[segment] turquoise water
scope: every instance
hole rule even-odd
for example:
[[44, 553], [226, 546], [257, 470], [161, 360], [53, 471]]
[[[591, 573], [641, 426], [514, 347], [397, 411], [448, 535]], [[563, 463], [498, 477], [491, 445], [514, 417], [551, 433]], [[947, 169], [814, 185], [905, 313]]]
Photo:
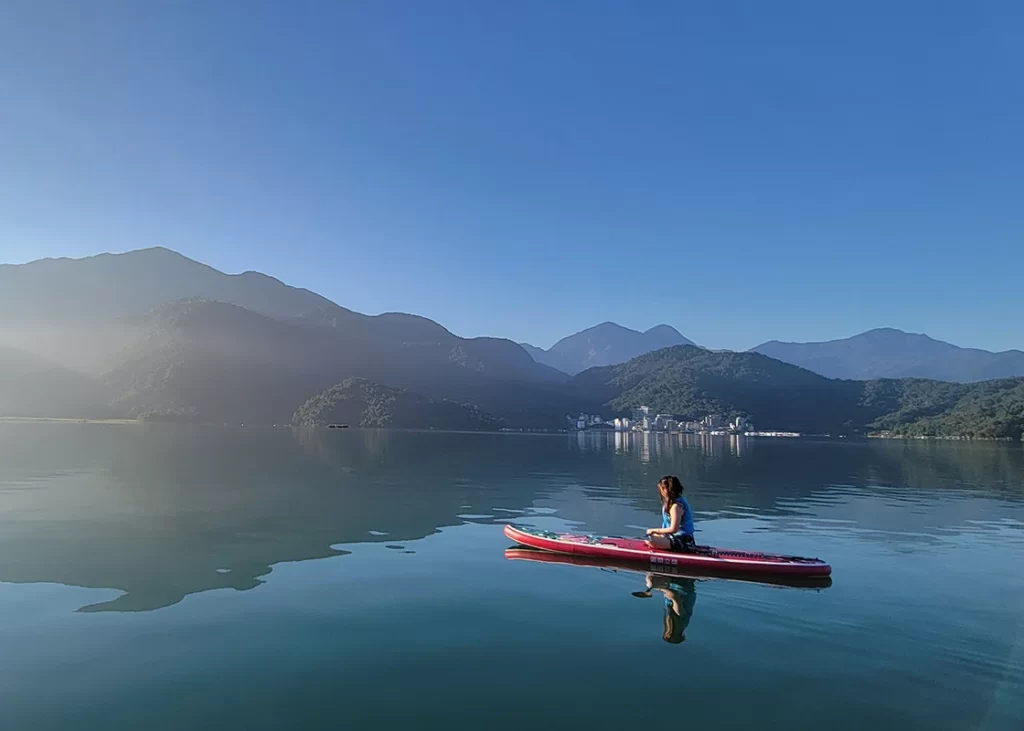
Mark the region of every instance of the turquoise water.
[[[632, 437], [214, 429], [151, 425], [0, 424], [0, 729], [256, 729], [518, 727], [525, 723], [571, 728], [623, 728], [652, 723], [718, 728], [1024, 729], [1024, 453], [1020, 445]], [[664, 473], [677, 473], [687, 486], [701, 543], [820, 556], [834, 566], [831, 588], [799, 589], [723, 580], [674, 581], [669, 605], [660, 591], [644, 599], [645, 574], [506, 559], [503, 523], [625, 534], [660, 523], [654, 483]]]

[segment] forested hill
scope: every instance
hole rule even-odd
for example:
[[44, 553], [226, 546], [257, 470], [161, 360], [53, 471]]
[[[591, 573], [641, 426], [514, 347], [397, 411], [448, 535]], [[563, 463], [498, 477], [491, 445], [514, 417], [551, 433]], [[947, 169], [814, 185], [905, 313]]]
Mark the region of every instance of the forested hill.
[[311, 398], [298, 408], [292, 420], [295, 425], [306, 427], [324, 426], [337, 423], [363, 427], [419, 429], [426, 428], [483, 431], [499, 429], [501, 421], [473, 407], [445, 400], [434, 400], [407, 390], [390, 388], [365, 379], [348, 379], [343, 382]]
[[620, 365], [591, 369], [575, 377], [573, 385], [594, 395], [618, 412], [627, 412], [636, 405], [645, 404], [658, 412], [669, 413], [687, 420], [699, 419], [707, 414], [719, 414], [728, 417], [745, 416], [761, 427], [819, 433], [856, 430], [867, 422], [857, 403], [860, 383], [830, 380], [806, 370], [756, 353], [714, 352], [692, 346], [678, 346], [647, 354]]
[[[935, 381], [905, 380], [895, 382], [902, 392], [899, 400], [901, 408], [876, 420], [873, 425], [878, 430], [896, 435], [934, 437], [959, 437], [1024, 440], [1024, 378], [1012, 378], [969, 384], [949, 384]], [[878, 389], [883, 382], [869, 382], [868, 389]]]
[[814, 433], [858, 434], [878, 431], [918, 436], [961, 436], [1020, 439], [1024, 424], [1024, 378], [968, 384], [951, 383], [922, 379], [882, 379], [859, 381], [829, 379], [757, 353], [717, 353], [690, 346], [679, 346], [647, 354], [622, 365], [591, 369], [575, 377], [572, 386], [623, 414], [640, 403], [684, 419], [697, 419], [709, 413], [750, 418], [758, 427]]

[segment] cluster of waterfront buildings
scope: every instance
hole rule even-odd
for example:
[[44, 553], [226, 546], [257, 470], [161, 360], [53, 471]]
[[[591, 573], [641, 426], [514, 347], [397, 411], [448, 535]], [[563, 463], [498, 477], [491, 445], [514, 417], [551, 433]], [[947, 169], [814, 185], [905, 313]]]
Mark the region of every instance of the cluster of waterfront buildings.
[[639, 406], [633, 410], [631, 417], [619, 417], [609, 420], [595, 414], [581, 414], [577, 417], [567, 417], [572, 431], [613, 431], [617, 433], [634, 432], [660, 432], [720, 436], [801, 437], [801, 433], [777, 430], [757, 431], [749, 420], [741, 416], [728, 419], [718, 414], [708, 414], [699, 420], [693, 421], [678, 419], [673, 414], [654, 414], [648, 406]]
[[678, 419], [673, 414], [654, 414], [648, 406], [639, 406], [633, 410], [631, 417], [618, 417], [608, 421], [596, 414], [581, 414], [577, 417], [568, 417], [572, 427], [577, 431], [592, 430], [613, 430], [617, 432], [655, 432], [690, 433], [718, 435], [743, 434], [747, 435], [798, 436], [794, 433], [772, 432], [755, 432], [752, 424], [742, 416], [726, 419], [718, 414], [708, 414], [699, 420], [693, 421]]

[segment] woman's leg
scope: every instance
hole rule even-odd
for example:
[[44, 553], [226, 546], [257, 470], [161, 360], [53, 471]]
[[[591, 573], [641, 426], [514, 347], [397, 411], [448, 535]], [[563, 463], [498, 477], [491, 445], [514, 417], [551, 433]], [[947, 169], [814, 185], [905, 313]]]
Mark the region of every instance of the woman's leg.
[[648, 542], [651, 547], [660, 550], [671, 550], [671, 541], [667, 536], [657, 535], [648, 536]]

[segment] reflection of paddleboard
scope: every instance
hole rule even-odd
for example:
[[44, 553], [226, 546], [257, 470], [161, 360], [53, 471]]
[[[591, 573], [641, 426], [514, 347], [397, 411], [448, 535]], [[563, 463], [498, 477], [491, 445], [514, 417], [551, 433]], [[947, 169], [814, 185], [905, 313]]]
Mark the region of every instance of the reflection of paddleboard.
[[700, 570], [710, 574], [744, 574], [762, 576], [779, 576], [828, 577], [831, 572], [830, 565], [818, 559], [748, 552], [702, 546], [686, 552], [652, 550], [644, 540], [553, 532], [507, 525], [504, 530], [506, 536], [517, 543], [528, 547], [562, 554], [643, 564], [650, 568], [675, 567]]
[[833, 581], [827, 576], [777, 576], [732, 572], [724, 575], [720, 572], [661, 564], [645, 567], [634, 561], [630, 562], [551, 552], [519, 546], [505, 549], [505, 558], [509, 560], [518, 560], [545, 563], [562, 564], [609, 569], [661, 576], [689, 579], [725, 578], [731, 580], [748, 581], [800, 588], [811, 588], [818, 589], [830, 587]]

